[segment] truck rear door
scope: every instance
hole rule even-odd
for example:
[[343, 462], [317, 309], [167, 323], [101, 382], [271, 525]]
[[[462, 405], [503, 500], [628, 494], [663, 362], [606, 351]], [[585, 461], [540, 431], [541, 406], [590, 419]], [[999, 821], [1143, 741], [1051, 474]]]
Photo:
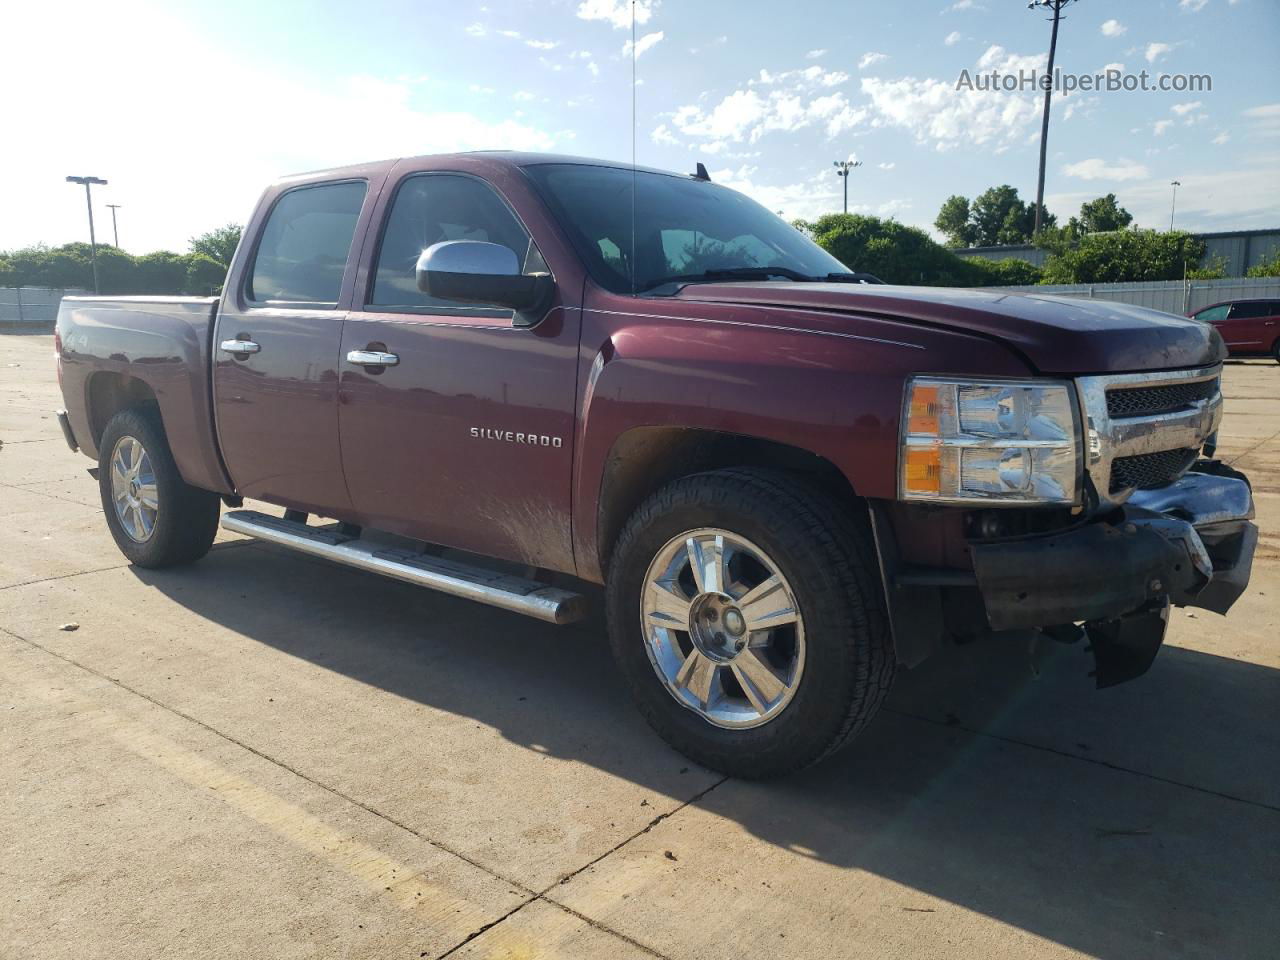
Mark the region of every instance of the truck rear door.
[[342, 473], [338, 439], [337, 370], [345, 303], [354, 278], [351, 249], [370, 190], [363, 178], [306, 184], [282, 190], [273, 200], [267, 197], [244, 242], [253, 244], [246, 265], [225, 293], [213, 340], [213, 380], [216, 427], [224, 460], [239, 494], [321, 513], [346, 511], [350, 505]]
[[[357, 291], [342, 334], [339, 418], [344, 470], [353, 505], [363, 524], [486, 555], [561, 570], [572, 570], [570, 495], [581, 281], [559, 285], [556, 303], [540, 323], [530, 328], [512, 327], [512, 311], [429, 298], [416, 288], [415, 269], [420, 252], [438, 241], [469, 239], [500, 243], [515, 251], [526, 269], [546, 270], [528, 229], [500, 194], [485, 180], [464, 173], [423, 171], [405, 174], [383, 191], [381, 226], [370, 231], [366, 288]], [[393, 360], [384, 366], [369, 362], [382, 354]]]

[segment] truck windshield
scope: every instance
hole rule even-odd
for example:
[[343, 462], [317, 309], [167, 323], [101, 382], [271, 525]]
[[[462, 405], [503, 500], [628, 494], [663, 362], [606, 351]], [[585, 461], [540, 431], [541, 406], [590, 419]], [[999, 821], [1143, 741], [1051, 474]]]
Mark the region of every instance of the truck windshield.
[[744, 195], [714, 183], [683, 177], [618, 167], [555, 163], [530, 165], [523, 168], [570, 237], [597, 283], [614, 293], [673, 292], [680, 283], [783, 278], [791, 280], [837, 279], [851, 276], [845, 266], [788, 223]]

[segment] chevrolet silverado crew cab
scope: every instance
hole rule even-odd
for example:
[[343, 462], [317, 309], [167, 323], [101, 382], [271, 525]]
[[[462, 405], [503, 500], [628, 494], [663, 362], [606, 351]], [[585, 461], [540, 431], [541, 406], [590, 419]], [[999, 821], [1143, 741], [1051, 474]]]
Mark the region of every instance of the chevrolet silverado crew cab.
[[[1223, 341], [1211, 325], [1135, 307], [1046, 296], [882, 285], [847, 268], [769, 210], [707, 179], [574, 158], [481, 153], [396, 160], [292, 177], [268, 187], [247, 227], [220, 298], [65, 298], [58, 315], [56, 345], [68, 444], [95, 459], [106, 521], [126, 558], [146, 568], [188, 563], [206, 554], [219, 524], [249, 537], [559, 624], [583, 617], [588, 584], [604, 584], [610, 645], [641, 712], [667, 741], [704, 765], [741, 776], [781, 775], [830, 755], [871, 720], [896, 675], [948, 642], [1033, 635], [1091, 644], [1099, 687], [1143, 674], [1161, 646], [1171, 603], [1225, 612], [1247, 585], [1257, 536], [1248, 481], [1211, 457], [1221, 414]], [[242, 509], [245, 497], [285, 507], [283, 517]]]

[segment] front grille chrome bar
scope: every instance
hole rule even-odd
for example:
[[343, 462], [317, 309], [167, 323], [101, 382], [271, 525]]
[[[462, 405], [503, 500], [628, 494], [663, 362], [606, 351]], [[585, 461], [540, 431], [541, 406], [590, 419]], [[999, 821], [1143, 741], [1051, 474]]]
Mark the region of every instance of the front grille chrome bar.
[[1113, 419], [1109, 413], [1107, 393], [1112, 391], [1193, 384], [1221, 378], [1221, 365], [1191, 370], [1081, 377], [1076, 379], [1084, 419], [1086, 445], [1085, 466], [1101, 505], [1120, 505], [1134, 493], [1134, 487], [1112, 489], [1112, 465], [1117, 459], [1178, 450], [1199, 450], [1217, 429], [1222, 417], [1223, 402], [1220, 387], [1209, 396], [1197, 400], [1178, 411], [1145, 416], [1128, 416]]

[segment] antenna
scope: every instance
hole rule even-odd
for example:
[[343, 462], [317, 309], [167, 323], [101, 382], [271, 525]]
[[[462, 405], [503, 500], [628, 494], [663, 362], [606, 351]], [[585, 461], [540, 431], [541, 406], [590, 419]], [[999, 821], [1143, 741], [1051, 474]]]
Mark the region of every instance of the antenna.
[[696, 162], [696, 170], [694, 175], [695, 179], [709, 182], [711, 179], [705, 165], [701, 162]]
[[637, 252], [636, 247], [636, 183], [637, 179], [636, 162], [636, 65], [637, 58], [636, 43], [636, 0], [631, 0], [630, 10], [631, 16], [631, 53], [632, 65], [631, 92], [631, 131], [632, 175], [631, 206], [631, 239], [629, 264], [632, 296], [636, 296], [636, 281], [635, 268]]

